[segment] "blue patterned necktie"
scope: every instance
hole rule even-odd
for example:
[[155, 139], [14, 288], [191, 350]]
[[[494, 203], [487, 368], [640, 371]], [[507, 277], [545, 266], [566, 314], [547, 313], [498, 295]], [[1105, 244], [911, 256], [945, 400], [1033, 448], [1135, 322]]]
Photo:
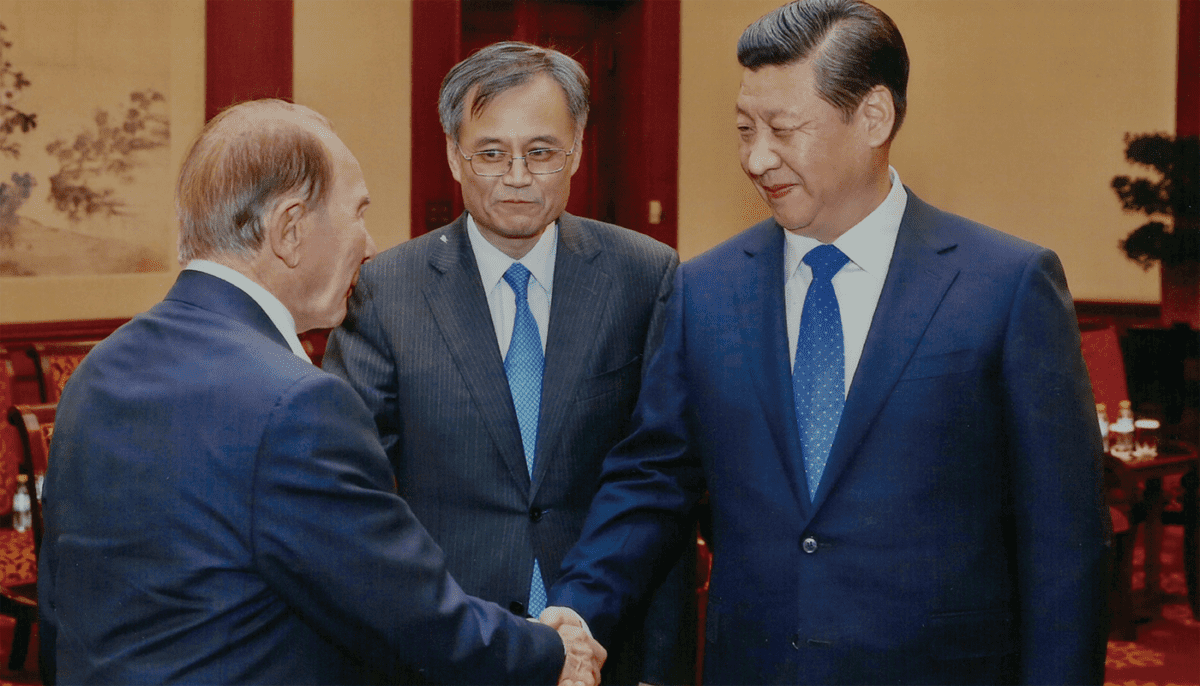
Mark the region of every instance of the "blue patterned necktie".
[[[517, 416], [527, 468], [532, 482], [536, 447], [544, 364], [544, 357], [539, 330], [528, 304], [528, 284], [531, 273], [524, 265], [515, 262], [502, 277], [514, 291], [516, 311], [510, 344], [504, 360], [504, 365]], [[539, 564], [535, 557], [527, 612], [537, 618], [546, 606], [547, 596]]]
[[845, 363], [843, 333], [839, 307], [831, 279], [850, 259], [833, 245], [820, 245], [805, 255], [803, 261], [812, 268], [813, 277], [804, 302], [799, 330], [793, 374], [793, 388], [796, 413], [810, 498], [814, 498], [836, 434], [844, 404]]

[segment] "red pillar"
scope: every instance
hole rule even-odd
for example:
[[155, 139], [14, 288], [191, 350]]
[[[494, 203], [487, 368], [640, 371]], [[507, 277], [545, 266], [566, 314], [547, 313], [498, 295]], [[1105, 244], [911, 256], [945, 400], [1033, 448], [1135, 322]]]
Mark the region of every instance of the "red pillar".
[[229, 105], [248, 100], [271, 97], [292, 100], [293, 94], [293, 0], [206, 0], [206, 96], [205, 115], [206, 121]]

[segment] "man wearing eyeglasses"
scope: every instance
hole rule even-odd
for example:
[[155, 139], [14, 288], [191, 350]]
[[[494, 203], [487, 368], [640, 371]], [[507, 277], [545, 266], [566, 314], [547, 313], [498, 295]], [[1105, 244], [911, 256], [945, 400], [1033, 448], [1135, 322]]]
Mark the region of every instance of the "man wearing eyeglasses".
[[[444, 550], [448, 569], [467, 591], [522, 614], [538, 617], [563, 557], [577, 539], [597, 486], [603, 457], [628, 431], [644, 368], [660, 337], [659, 313], [668, 296], [679, 259], [673, 250], [639, 233], [565, 213], [572, 176], [579, 168], [588, 109], [589, 80], [578, 62], [558, 51], [508, 41], [486, 47], [454, 67], [443, 81], [439, 104], [450, 171], [461, 186], [466, 213], [449, 225], [384, 252], [363, 268], [344, 324], [331, 335], [324, 368], [349, 380], [373, 413], [396, 474], [399, 491]], [[682, 579], [654, 601], [668, 609], [658, 620], [644, 652], [640, 638], [628, 647], [610, 646], [609, 682], [672, 681], [689, 675], [669, 672], [668, 663], [691, 664], [686, 650], [677, 650], [678, 610], [688, 585]], [[645, 612], [633, 612], [622, 635], [638, 635]]]

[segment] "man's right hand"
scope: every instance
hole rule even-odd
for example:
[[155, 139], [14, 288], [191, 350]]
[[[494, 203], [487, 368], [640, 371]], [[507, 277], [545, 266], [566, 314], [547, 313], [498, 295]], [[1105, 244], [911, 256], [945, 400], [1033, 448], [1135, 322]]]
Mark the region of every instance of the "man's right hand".
[[600, 670], [607, 657], [607, 651], [581, 627], [567, 624], [562, 624], [556, 628], [564, 644], [565, 652], [564, 666], [559, 681], [559, 686], [597, 686], [600, 682]]

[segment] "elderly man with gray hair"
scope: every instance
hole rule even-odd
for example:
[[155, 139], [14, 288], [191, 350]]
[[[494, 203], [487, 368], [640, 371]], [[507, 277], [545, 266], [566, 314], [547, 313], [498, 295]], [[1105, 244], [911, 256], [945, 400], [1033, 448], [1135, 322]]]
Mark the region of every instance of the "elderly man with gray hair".
[[[331, 335], [324, 368], [348, 380], [367, 403], [384, 442], [402, 495], [446, 553], [447, 567], [466, 591], [537, 618], [565, 553], [575, 543], [596, 488], [604, 454], [627, 434], [643, 371], [659, 340], [659, 315], [679, 259], [673, 250], [640, 233], [565, 213], [572, 177], [586, 151], [583, 136], [588, 116], [589, 79], [580, 65], [565, 54], [525, 43], [505, 42], [487, 46], [451, 69], [443, 81], [439, 106], [450, 172], [460, 184], [466, 212], [451, 224], [386, 251], [364, 268], [345, 323]], [[691, 590], [681, 567], [657, 602], [663, 609], [642, 648], [643, 607], [633, 609], [613, 647], [607, 682], [673, 681], [692, 660], [677, 642], [689, 632], [678, 619], [685, 593]], [[655, 575], [658, 584], [671, 564]]]
[[79, 366], [62, 395], [44, 490], [45, 530], [39, 572], [42, 650], [46, 683], [356, 683], [405, 680], [415, 673], [441, 683], [595, 684], [606, 652], [581, 629], [559, 633], [466, 594], [448, 573], [444, 555], [395, 490], [391, 471], [367, 409], [346, 382], [314, 367], [305, 356], [296, 333], [339, 324], [362, 265], [376, 250], [363, 221], [369, 198], [360, 165], [323, 116], [307, 108], [275, 100], [236, 105], [210, 121], [184, 161], [177, 191], [182, 271], [166, 299], [104, 340]]

